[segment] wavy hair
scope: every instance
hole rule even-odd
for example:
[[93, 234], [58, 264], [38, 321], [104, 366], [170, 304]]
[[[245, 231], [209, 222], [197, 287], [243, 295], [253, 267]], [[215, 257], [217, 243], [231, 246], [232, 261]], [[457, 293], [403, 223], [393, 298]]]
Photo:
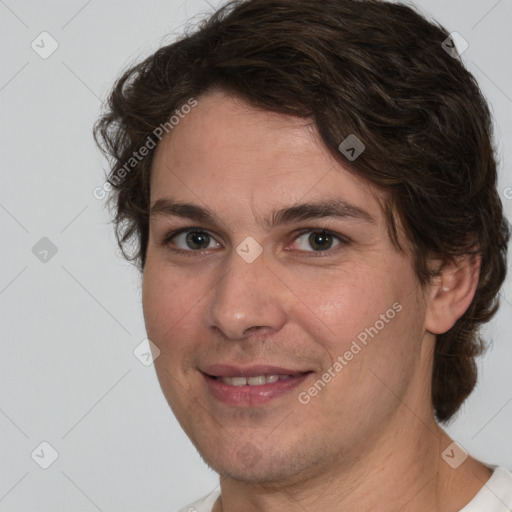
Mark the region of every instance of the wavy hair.
[[[497, 190], [497, 173], [490, 112], [473, 76], [465, 69], [460, 59], [445, 51], [449, 33], [408, 6], [375, 0], [232, 0], [178, 40], [157, 50], [152, 56], [126, 70], [115, 83], [104, 112], [94, 127], [95, 140], [111, 162], [108, 178], [118, 243], [124, 255], [143, 271], [149, 232], [148, 211], [153, 150], [126, 171], [126, 162], [146, 144], [173, 113], [189, 101], [215, 89], [226, 91], [260, 109], [312, 119], [326, 147], [340, 162], [388, 194], [384, 206], [390, 237], [400, 251], [395, 215], [400, 219], [413, 251], [415, 269], [422, 286], [434, 276], [426, 263], [433, 254], [446, 261], [463, 254], [478, 254], [481, 259], [481, 270], [475, 297], [465, 313], [448, 332], [437, 336], [432, 377], [432, 402], [437, 419], [443, 423], [451, 419], [477, 383], [476, 357], [485, 347], [478, 328], [492, 317], [499, 306], [498, 293], [506, 274], [506, 258], [509, 230]], [[337, 147], [350, 134], [355, 134], [367, 148], [354, 162], [349, 162]]]

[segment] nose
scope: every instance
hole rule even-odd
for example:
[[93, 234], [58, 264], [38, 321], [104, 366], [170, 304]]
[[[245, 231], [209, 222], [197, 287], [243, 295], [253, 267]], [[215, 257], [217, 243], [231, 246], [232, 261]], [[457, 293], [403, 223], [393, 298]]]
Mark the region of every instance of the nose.
[[286, 288], [273, 271], [266, 265], [263, 254], [251, 263], [247, 262], [234, 251], [224, 269], [224, 275], [217, 284], [212, 295], [207, 319], [209, 326], [220, 330], [226, 338], [233, 340], [240, 340], [246, 338], [250, 332], [257, 331], [264, 335], [279, 331], [286, 322]]

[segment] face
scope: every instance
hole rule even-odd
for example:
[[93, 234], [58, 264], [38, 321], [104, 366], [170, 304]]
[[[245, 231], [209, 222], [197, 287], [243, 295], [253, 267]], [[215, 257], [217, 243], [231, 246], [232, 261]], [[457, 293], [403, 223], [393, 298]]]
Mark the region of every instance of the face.
[[198, 98], [198, 104], [158, 145], [152, 170], [150, 234], [143, 280], [143, 308], [148, 337], [161, 350], [155, 365], [162, 391], [181, 425], [205, 460], [218, 472], [249, 482], [275, 482], [309, 478], [322, 468], [351, 463], [402, 415], [400, 404], [403, 399], [428, 400], [427, 384], [420, 379], [426, 303], [412, 266], [410, 253], [399, 253], [389, 239], [377, 191], [338, 162], [325, 150], [314, 127], [302, 119], [256, 110], [219, 92]]

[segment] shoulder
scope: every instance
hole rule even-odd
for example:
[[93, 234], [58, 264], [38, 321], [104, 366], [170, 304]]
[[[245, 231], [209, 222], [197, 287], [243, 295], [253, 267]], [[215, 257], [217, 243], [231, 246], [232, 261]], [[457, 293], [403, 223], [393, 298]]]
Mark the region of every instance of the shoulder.
[[460, 512], [509, 512], [512, 508], [512, 473], [504, 467], [495, 467], [492, 475], [471, 502], [463, 508]]
[[196, 501], [180, 509], [178, 512], [211, 512], [213, 506], [216, 500], [220, 494], [220, 490], [216, 488], [216, 490]]

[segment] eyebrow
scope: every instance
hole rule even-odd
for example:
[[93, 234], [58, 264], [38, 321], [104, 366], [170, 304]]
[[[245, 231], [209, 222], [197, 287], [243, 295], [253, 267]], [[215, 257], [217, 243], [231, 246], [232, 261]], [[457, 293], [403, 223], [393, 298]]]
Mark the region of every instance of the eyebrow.
[[[365, 210], [342, 199], [337, 198], [316, 202], [303, 203], [271, 211], [270, 217], [263, 220], [262, 224], [267, 228], [271, 228], [281, 224], [285, 224], [312, 219], [319, 219], [329, 217], [343, 219], [361, 220], [376, 225], [376, 219]], [[167, 216], [175, 216], [213, 225], [218, 225], [222, 224], [215, 214], [208, 209], [191, 203], [173, 201], [169, 199], [164, 198], [156, 200], [150, 211], [150, 218], [160, 215]]]

